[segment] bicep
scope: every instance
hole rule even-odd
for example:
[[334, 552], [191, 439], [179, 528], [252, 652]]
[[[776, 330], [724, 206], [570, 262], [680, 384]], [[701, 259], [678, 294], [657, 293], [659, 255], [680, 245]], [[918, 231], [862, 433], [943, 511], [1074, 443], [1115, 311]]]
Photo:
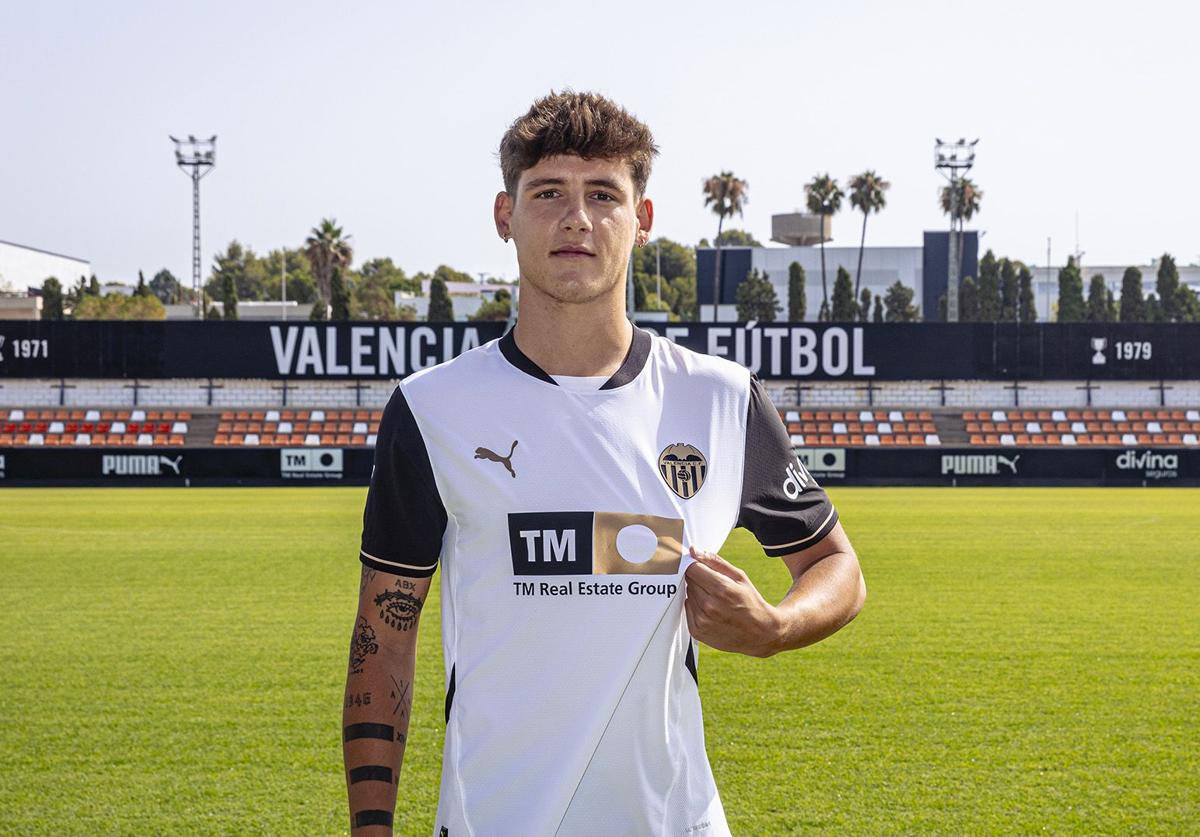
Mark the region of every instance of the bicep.
[[369, 634], [368, 641], [390, 651], [414, 651], [420, 617], [431, 587], [432, 577], [411, 577], [382, 572], [363, 565], [361, 571], [356, 632]]

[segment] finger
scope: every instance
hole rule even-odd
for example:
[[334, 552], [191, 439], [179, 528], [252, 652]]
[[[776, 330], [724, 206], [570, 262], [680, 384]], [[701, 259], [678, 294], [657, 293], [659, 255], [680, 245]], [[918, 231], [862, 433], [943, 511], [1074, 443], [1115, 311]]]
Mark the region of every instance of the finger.
[[689, 588], [693, 585], [711, 595], [717, 594], [727, 586], [731, 584], [730, 580], [705, 564], [697, 562], [690, 565], [685, 572], [685, 578]]
[[727, 561], [718, 554], [698, 549], [693, 546], [692, 551], [693, 558], [704, 565], [713, 569], [722, 575], [734, 581], [741, 582], [745, 580], [745, 573], [739, 568]]

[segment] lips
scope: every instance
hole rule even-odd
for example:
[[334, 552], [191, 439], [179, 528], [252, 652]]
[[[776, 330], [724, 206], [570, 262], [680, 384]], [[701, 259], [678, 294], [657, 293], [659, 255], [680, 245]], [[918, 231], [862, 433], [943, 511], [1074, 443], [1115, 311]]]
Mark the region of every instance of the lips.
[[551, 256], [566, 258], [583, 258], [594, 257], [595, 254], [582, 247], [567, 246], [561, 247], [551, 251]]

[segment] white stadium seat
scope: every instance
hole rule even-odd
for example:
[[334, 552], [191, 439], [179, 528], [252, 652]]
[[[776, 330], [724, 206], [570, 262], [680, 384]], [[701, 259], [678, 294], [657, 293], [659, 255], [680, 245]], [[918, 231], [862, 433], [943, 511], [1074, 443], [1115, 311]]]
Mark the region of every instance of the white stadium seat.
[[1052, 421], [1057, 422], [1067, 422], [1067, 417], [1065, 411], [1061, 410], [1054, 410], [1051, 415]]
[[834, 434], [848, 434], [847, 424], [844, 422], [835, 422], [833, 425], [832, 430]]
[[43, 434], [38, 433], [34, 433], [29, 436], [28, 444], [32, 446], [39, 446], [44, 445], [44, 438]]
[[313, 433], [305, 435], [304, 444], [306, 446], [319, 446], [320, 442], [320, 435]]
[[1061, 439], [1061, 444], [1068, 446], [1073, 446], [1077, 445], [1077, 441], [1075, 435], [1069, 433], [1063, 435]]
[[130, 421], [135, 422], [144, 422], [146, 418], [145, 410], [136, 409], [138, 410], [133, 410], [130, 416]]
[[1081, 421], [1074, 421], [1071, 425], [1071, 432], [1075, 434], [1085, 434], [1088, 432], [1085, 424]]
[[1001, 435], [1000, 444], [1004, 446], [1016, 446], [1015, 435], [1006, 433]]
[[1117, 422], [1127, 422], [1127, 415], [1124, 410], [1113, 410], [1112, 415], [1112, 421]]
[[874, 421], [874, 417], [872, 412], [863, 410], [859, 414], [859, 421], [863, 423], [869, 423]]
[[1200, 410], [1188, 410], [1186, 413], [1186, 419], [1191, 422], [1200, 422]]
[[1040, 423], [1035, 421], [1026, 422], [1025, 427], [1027, 433], [1032, 434], [1038, 434], [1042, 433], [1042, 429]]
[[[64, 423], [61, 421], [54, 421], [49, 424], [48, 432], [52, 434], [61, 434], [65, 432]], [[114, 430], [113, 432], [119, 432]]]
[[892, 425], [888, 422], [883, 422], [878, 425], [877, 429], [879, 434], [893, 434]]
[[1160, 422], [1156, 421], [1150, 421], [1147, 425], [1147, 432], [1154, 434], [1161, 434], [1163, 431]]
[[243, 442], [245, 445], [252, 446], [258, 446], [260, 443], [260, 438], [258, 434], [253, 433], [245, 435]]
[[1008, 420], [1007, 414], [1005, 411], [997, 410], [992, 412], [992, 422], [1007, 422]]
[[23, 421], [25, 415], [23, 409], [15, 409], [10, 412], [9, 416], [9, 420], [14, 422], [19, 421]]
[[902, 423], [904, 420], [903, 413], [899, 411], [890, 411], [888, 417], [889, 422], [898, 423]]
[[881, 444], [878, 434], [868, 434], [865, 438], [865, 444], [868, 446], [878, 446]]
[[188, 423], [186, 422], [177, 421], [172, 424], [171, 433], [178, 435], [186, 435], [188, 432]]
[[98, 422], [100, 419], [100, 411], [95, 409], [91, 409], [86, 411], [85, 416], [85, 421], [92, 422]]
[[368, 426], [366, 422], [355, 422], [353, 426], [352, 432], [355, 434], [366, 434], [368, 431]]
[[1200, 441], [1195, 433], [1189, 433], [1183, 435], [1183, 444], [1191, 446], [1197, 446], [1200, 442]]
[[805, 446], [805, 437], [801, 434], [792, 434], [790, 437], [790, 441], [792, 445], [797, 446]]
[[289, 434], [293, 432], [293, 423], [289, 421], [283, 421], [278, 424], [276, 432], [280, 434]]
[[372, 447], [376, 445], [377, 438], [377, 434], [369, 434], [367, 437], [367, 445]]
[[126, 423], [122, 421], [116, 421], [111, 424], [110, 431], [113, 434], [122, 434], [126, 433]]
[[1121, 443], [1124, 445], [1133, 446], [1137, 445], [1137, 439], [1134, 433], [1126, 433], [1122, 435], [1122, 439]]
[[269, 423], [278, 423], [280, 420], [280, 412], [277, 410], [270, 410], [266, 412], [265, 421]]
[[313, 410], [310, 414], [310, 421], [312, 422], [323, 423], [325, 420], [325, 412], [322, 410]]
[[74, 444], [84, 446], [91, 446], [91, 435], [86, 433], [78, 433], [75, 438]]
[[785, 417], [785, 421], [790, 422], [799, 422], [800, 420], [799, 412], [794, 410], [786, 411]]
[[939, 434], [933, 433], [935, 434], [925, 434], [925, 444], [931, 446], [939, 446], [941, 443]]
[[136, 442], [137, 446], [153, 446], [153, 438], [151, 434], [146, 433], [142, 433], [138, 435]]

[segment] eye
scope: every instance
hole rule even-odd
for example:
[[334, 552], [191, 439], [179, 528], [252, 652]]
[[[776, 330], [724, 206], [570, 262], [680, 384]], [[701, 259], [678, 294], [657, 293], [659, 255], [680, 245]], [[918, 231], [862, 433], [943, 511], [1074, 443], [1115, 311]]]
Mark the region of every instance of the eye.
[[549, 189], [535, 194], [535, 199], [540, 199], [544, 198], [557, 197], [559, 194], [558, 190], [554, 189]]
[[599, 200], [603, 202], [612, 202], [617, 199], [612, 195], [604, 192], [597, 192], [592, 195], [593, 198]]

